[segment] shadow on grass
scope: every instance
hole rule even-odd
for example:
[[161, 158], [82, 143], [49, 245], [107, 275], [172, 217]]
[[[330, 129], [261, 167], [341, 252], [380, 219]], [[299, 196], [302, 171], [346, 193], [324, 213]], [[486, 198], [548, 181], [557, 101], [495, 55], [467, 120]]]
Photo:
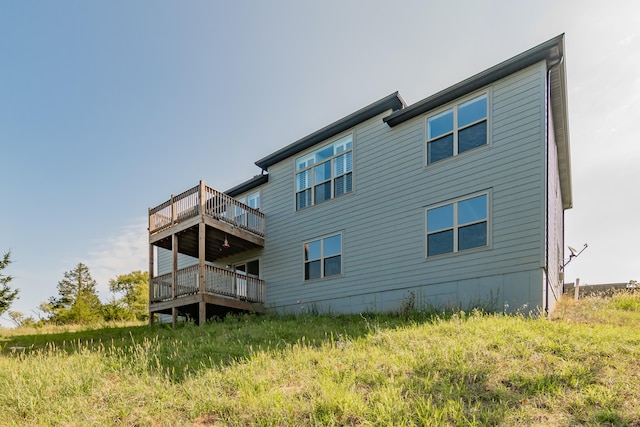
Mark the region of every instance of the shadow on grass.
[[[384, 314], [350, 315], [323, 315], [305, 314], [297, 316], [251, 315], [231, 315], [221, 320], [213, 320], [200, 327], [192, 323], [182, 323], [174, 330], [170, 325], [109, 327], [88, 330], [39, 333], [32, 333], [21, 335], [0, 336], [0, 354], [6, 356], [27, 355], [38, 352], [53, 352], [76, 353], [80, 351], [99, 352], [124, 358], [129, 356], [139, 362], [143, 358], [148, 359], [148, 369], [172, 372], [171, 381], [179, 381], [188, 375], [196, 374], [199, 370], [217, 366], [222, 366], [245, 359], [259, 351], [282, 351], [295, 344], [320, 347], [326, 343], [339, 338], [343, 340], [354, 340], [381, 329], [400, 327], [406, 325], [432, 321], [438, 317], [432, 313], [416, 313], [398, 315]], [[439, 313], [440, 318], [451, 316], [446, 313]]]
[[[114, 368], [135, 369], [146, 374], [161, 376], [173, 383], [181, 383], [205, 370], [217, 369], [250, 359], [259, 351], [269, 352], [275, 357], [297, 345], [320, 348], [328, 344], [357, 340], [372, 334], [449, 319], [453, 316], [464, 321], [465, 316], [478, 316], [477, 312], [469, 315], [452, 312], [447, 313], [409, 312], [399, 315], [368, 314], [362, 315], [339, 315], [263, 316], [245, 315], [233, 316], [198, 327], [192, 324], [184, 324], [175, 330], [166, 325], [155, 326], [109, 327], [96, 330], [0, 337], [0, 348], [4, 356], [18, 354], [8, 348], [22, 346], [25, 357], [32, 352], [62, 351], [68, 353], [94, 351], [107, 359]], [[515, 422], [522, 424], [571, 424], [635, 425], [625, 415], [622, 399], [607, 395], [599, 378], [602, 370], [607, 368], [605, 359], [576, 371], [558, 371], [553, 367], [546, 369], [521, 361], [529, 367], [501, 375], [491, 363], [474, 364], [475, 354], [470, 360], [436, 359], [403, 374], [399, 380], [404, 382], [405, 397], [412, 400], [416, 416], [423, 420], [442, 420], [443, 425], [458, 420], [468, 420], [469, 424], [494, 425]], [[540, 355], [555, 355], [560, 363], [571, 356], [572, 352], [557, 354], [555, 342], [541, 340], [536, 347], [526, 341], [527, 334], [520, 343]], [[488, 353], [495, 350], [509, 357], [507, 348], [513, 341], [498, 341], [500, 348], [492, 348], [489, 342], [482, 344]], [[554, 326], [550, 322], [538, 332], [546, 337], [546, 328], [553, 335]], [[547, 418], [562, 412], [563, 420]], [[572, 395], [581, 393], [580, 399]]]

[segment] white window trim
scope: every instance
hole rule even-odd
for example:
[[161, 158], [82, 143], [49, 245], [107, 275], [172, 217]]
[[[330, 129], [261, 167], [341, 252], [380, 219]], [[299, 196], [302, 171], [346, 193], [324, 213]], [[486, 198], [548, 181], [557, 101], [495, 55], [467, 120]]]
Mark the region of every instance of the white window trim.
[[[335, 278], [344, 276], [344, 237], [343, 232], [338, 232], [336, 233], [332, 233], [308, 239], [302, 242], [302, 279], [303, 283], [313, 282], [323, 280], [329, 280]], [[340, 235], [340, 274], [325, 276], [324, 271], [324, 261], [325, 257], [323, 256], [324, 244], [324, 239]], [[305, 279], [305, 268], [307, 261], [305, 260], [304, 249], [305, 244], [317, 241], [321, 242], [320, 254], [321, 254], [320, 260], [321, 272], [321, 277], [310, 279]]]
[[[423, 156], [425, 167], [432, 167], [466, 154], [491, 145], [491, 130], [492, 118], [491, 114], [492, 96], [491, 88], [487, 88], [457, 99], [443, 106], [431, 111], [425, 116], [423, 124], [424, 128], [424, 141], [423, 149], [424, 151]], [[459, 129], [457, 125], [458, 109], [456, 107], [482, 95], [485, 95], [487, 100], [487, 110], [486, 121], [487, 141], [484, 145], [473, 148], [462, 153], [458, 153], [458, 135]], [[453, 144], [453, 155], [435, 162], [428, 163], [429, 150], [428, 143], [433, 140], [437, 140], [441, 135], [433, 139], [429, 138], [429, 119], [434, 117], [453, 108], [454, 115], [453, 119], [454, 123], [453, 134], [454, 139]], [[461, 129], [465, 129], [483, 120], [477, 121], [466, 125]]]
[[[492, 225], [493, 221], [492, 210], [492, 192], [490, 189], [469, 194], [439, 203], [427, 206], [424, 209], [424, 255], [426, 259], [431, 259], [468, 253], [492, 248]], [[458, 223], [458, 212], [457, 203], [467, 200], [484, 195], [487, 197], [486, 204], [487, 214], [486, 218], [487, 226], [486, 245], [460, 250], [458, 248], [458, 230], [460, 226]], [[445, 206], [454, 204], [453, 232], [453, 251], [429, 256], [428, 253], [428, 235], [429, 237], [427, 214], [429, 210], [436, 209]], [[480, 223], [485, 221], [481, 220], [475, 222], [462, 224], [465, 226]]]
[[[295, 212], [302, 211], [308, 208], [319, 205], [355, 192], [355, 150], [356, 140], [355, 130], [351, 130], [322, 143], [318, 143], [298, 156], [293, 159], [293, 180], [294, 196], [293, 200]], [[297, 165], [298, 160], [337, 142], [351, 134], [351, 148], [325, 159], [324, 161], [331, 160], [331, 178], [322, 182], [330, 181], [330, 189], [332, 197], [317, 204], [315, 202], [315, 187], [321, 183], [314, 183], [313, 168], [319, 164], [314, 164], [298, 170]], [[302, 208], [298, 208], [297, 196], [300, 191], [297, 190], [297, 178], [298, 174], [306, 170], [310, 170], [312, 184], [309, 188], [311, 189], [311, 204]], [[334, 159], [350, 151], [352, 154], [352, 168], [349, 172], [334, 176]], [[350, 192], [341, 194], [340, 196], [335, 196], [335, 179], [346, 175], [351, 172], [352, 180], [352, 188]]]

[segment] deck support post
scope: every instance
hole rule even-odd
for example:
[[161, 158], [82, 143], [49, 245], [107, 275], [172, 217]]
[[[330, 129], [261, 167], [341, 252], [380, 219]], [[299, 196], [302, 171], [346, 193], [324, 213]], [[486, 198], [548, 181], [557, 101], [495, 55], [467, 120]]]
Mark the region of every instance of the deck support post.
[[[178, 235], [173, 233], [172, 238], [172, 300], [175, 300], [177, 295], [177, 283], [178, 257]], [[177, 328], [177, 310], [174, 306], [172, 309], [172, 322], [173, 328]]]
[[[154, 248], [152, 244], [149, 244], [149, 298], [149, 302], [153, 301], [153, 289], [152, 280], [154, 277]], [[154, 326], [154, 316], [152, 312], [149, 303], [149, 326]]]
[[199, 305], [199, 319], [198, 324], [199, 326], [203, 326], [206, 322], [206, 302], [200, 300]]
[[[206, 250], [206, 238], [205, 209], [205, 186], [204, 181], [200, 181], [199, 208], [200, 210], [201, 220], [198, 226], [198, 254], [199, 258], [198, 277], [198, 291], [201, 296], [205, 295], [206, 287], [206, 274], [205, 270]], [[201, 326], [205, 324], [206, 320], [206, 301], [205, 303], [203, 297], [199, 304], [199, 315], [198, 324]]]
[[206, 289], [205, 274], [206, 248], [206, 227], [204, 215], [204, 208], [205, 210], [204, 200], [205, 196], [204, 191], [204, 181], [201, 181], [200, 194], [200, 204], [201, 220], [198, 226], [198, 246], [199, 268], [198, 275], [199, 273], [199, 293], [204, 294]]

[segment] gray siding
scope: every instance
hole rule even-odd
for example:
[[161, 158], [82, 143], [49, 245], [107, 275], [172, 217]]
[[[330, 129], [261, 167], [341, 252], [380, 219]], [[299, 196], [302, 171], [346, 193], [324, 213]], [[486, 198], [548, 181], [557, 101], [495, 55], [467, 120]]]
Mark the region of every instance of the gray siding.
[[[545, 65], [540, 63], [493, 84], [489, 89], [489, 145], [425, 167], [425, 115], [391, 128], [381, 120], [387, 113], [364, 122], [354, 128], [354, 192], [300, 211], [295, 211], [294, 157], [269, 167], [269, 182], [262, 187], [262, 204], [266, 217], [266, 246], [261, 255], [262, 274], [267, 286], [267, 306], [280, 311], [295, 311], [313, 306], [321, 311], [356, 312], [371, 310], [396, 310], [412, 301], [417, 306], [466, 306], [484, 304], [515, 309], [528, 302], [530, 310], [543, 304], [544, 229], [545, 223], [545, 154], [544, 139], [545, 117]], [[490, 195], [490, 247], [425, 259], [425, 207], [480, 191], [488, 191]], [[338, 232], [343, 234], [343, 272], [341, 276], [305, 282], [303, 278], [303, 241]]]
[[[558, 162], [557, 147], [554, 135], [553, 121], [549, 119], [549, 126], [548, 133], [549, 137], [548, 148], [547, 201], [547, 228], [548, 238], [547, 249], [548, 253], [547, 258], [547, 278], [549, 283], [548, 290], [548, 295], [545, 294], [545, 299], [548, 303], [548, 309], [552, 312], [563, 291], [563, 281], [561, 278], [561, 267], [563, 262], [564, 232], [563, 214], [561, 189], [558, 166]], [[545, 293], [547, 293], [547, 288], [545, 285]], [[549, 111], [549, 117], [552, 117]]]
[[[161, 275], [171, 273], [172, 269], [172, 251], [158, 247], [157, 248], [157, 257], [156, 261], [157, 269], [157, 276]], [[184, 268], [190, 266], [198, 264], [198, 259], [184, 254], [178, 253], [178, 269]]]

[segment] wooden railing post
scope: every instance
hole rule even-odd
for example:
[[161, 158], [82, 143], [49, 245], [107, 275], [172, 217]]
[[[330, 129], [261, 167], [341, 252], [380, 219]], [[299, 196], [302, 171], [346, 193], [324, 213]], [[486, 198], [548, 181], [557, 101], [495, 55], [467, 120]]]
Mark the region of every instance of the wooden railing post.
[[171, 196], [171, 225], [175, 224], [177, 219], [177, 210], [175, 204], [175, 196], [173, 193]]
[[206, 192], [206, 187], [205, 182], [204, 180], [200, 180], [199, 195], [199, 211], [200, 215], [204, 215], [206, 211], [205, 212]]

